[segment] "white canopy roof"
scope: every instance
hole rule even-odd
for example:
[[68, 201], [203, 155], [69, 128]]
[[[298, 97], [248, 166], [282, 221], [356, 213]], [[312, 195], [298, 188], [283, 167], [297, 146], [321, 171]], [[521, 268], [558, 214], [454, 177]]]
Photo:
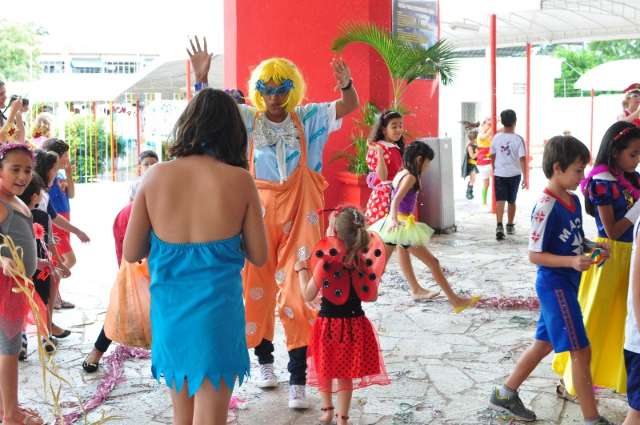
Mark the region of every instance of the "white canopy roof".
[[574, 86], [575, 88], [588, 91], [592, 89], [598, 91], [622, 91], [632, 83], [640, 82], [640, 59], [627, 59], [608, 62], [597, 66], [589, 70], [578, 79]]
[[489, 16], [496, 13], [497, 25], [497, 46], [524, 45], [528, 42], [539, 44], [609, 39], [640, 38], [640, 0], [494, 0], [488, 1], [466, 0], [440, 0], [441, 37], [450, 41], [459, 49], [474, 49], [489, 47]]
[[[173, 59], [159, 58], [151, 65], [139, 73], [133, 74], [86, 74], [76, 73], [54, 74], [43, 74], [41, 79], [29, 82], [7, 82], [9, 93], [27, 97], [32, 103], [39, 102], [51, 103], [56, 102], [103, 102], [114, 101], [126, 94], [140, 95], [144, 93], [162, 93], [163, 99], [171, 99], [176, 92], [186, 92], [186, 58], [180, 59]], [[223, 56], [217, 56], [213, 59], [208, 81], [212, 87], [221, 88], [223, 83]]]

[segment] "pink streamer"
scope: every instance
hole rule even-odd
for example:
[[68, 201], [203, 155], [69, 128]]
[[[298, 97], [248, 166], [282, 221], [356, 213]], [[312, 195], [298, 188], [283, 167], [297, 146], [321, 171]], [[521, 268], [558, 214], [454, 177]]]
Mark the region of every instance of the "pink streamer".
[[[124, 362], [130, 359], [146, 359], [150, 358], [150, 351], [143, 349], [118, 345], [114, 352], [104, 358], [106, 372], [104, 375], [92, 397], [85, 403], [83, 407], [64, 415], [64, 425], [69, 425], [74, 423], [80, 419], [83, 414], [94, 410], [105, 402], [117, 385], [125, 381], [124, 372]], [[241, 407], [242, 400], [232, 397], [230, 401], [229, 408], [234, 409]], [[59, 425], [59, 420], [55, 422]]]
[[478, 308], [504, 310], [527, 310], [531, 311], [538, 310], [540, 306], [538, 298], [534, 297], [491, 297], [489, 298], [482, 298], [475, 307]]

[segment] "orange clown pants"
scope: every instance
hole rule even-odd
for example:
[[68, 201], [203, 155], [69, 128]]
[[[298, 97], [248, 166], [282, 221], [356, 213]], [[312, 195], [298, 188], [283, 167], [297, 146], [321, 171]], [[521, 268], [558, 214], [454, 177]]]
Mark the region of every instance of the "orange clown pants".
[[[294, 269], [296, 261], [309, 259], [312, 250], [321, 237], [322, 225], [319, 210], [324, 207], [323, 192], [328, 184], [322, 176], [308, 168], [306, 158], [306, 142], [302, 136], [300, 141], [301, 155], [298, 167], [284, 183], [256, 180], [262, 204], [268, 243], [268, 261], [263, 267], [257, 267], [246, 261], [243, 273], [244, 294], [246, 315], [246, 334], [248, 347], [253, 348], [259, 345], [263, 339], [274, 341], [275, 313], [276, 307], [285, 332], [288, 351], [308, 345], [312, 325], [317, 313], [306, 304], [301, 294], [298, 276]], [[296, 117], [292, 114], [301, 134], [304, 134]], [[248, 162], [253, 166], [253, 158]], [[251, 145], [249, 152], [253, 151]]]

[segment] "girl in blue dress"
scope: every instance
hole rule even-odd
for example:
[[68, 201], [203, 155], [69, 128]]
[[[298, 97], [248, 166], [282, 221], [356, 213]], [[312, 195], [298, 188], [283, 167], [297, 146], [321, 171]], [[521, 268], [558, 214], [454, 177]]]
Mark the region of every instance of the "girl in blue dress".
[[241, 272], [245, 259], [258, 266], [266, 261], [267, 247], [260, 202], [254, 182], [247, 169], [247, 133], [234, 100], [221, 90], [205, 89], [192, 100], [178, 120], [174, 132], [174, 141], [168, 152], [175, 160], [156, 165], [145, 175], [135, 200], [123, 247], [124, 260], [134, 262], [147, 257], [151, 279], [152, 373], [156, 379], [163, 377], [171, 392], [175, 424], [226, 424], [229, 401], [236, 379], [240, 384], [249, 373], [249, 360], [246, 342]]

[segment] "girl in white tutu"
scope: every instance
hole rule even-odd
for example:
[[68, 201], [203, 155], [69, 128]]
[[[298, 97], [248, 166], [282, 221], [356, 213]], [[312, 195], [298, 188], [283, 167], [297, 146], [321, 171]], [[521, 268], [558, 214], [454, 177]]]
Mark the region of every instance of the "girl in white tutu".
[[429, 146], [421, 142], [414, 142], [407, 147], [403, 156], [404, 169], [397, 174], [392, 183], [392, 200], [389, 214], [371, 225], [369, 230], [377, 232], [385, 243], [387, 248], [387, 262], [397, 245], [403, 247], [429, 267], [434, 279], [443, 290], [455, 313], [459, 313], [477, 303], [480, 297], [476, 296], [469, 298], [459, 296], [452, 289], [443, 273], [438, 260], [429, 250], [426, 246], [434, 232], [429, 226], [415, 220], [414, 212], [420, 187], [420, 175], [425, 172], [434, 157], [434, 152]]

